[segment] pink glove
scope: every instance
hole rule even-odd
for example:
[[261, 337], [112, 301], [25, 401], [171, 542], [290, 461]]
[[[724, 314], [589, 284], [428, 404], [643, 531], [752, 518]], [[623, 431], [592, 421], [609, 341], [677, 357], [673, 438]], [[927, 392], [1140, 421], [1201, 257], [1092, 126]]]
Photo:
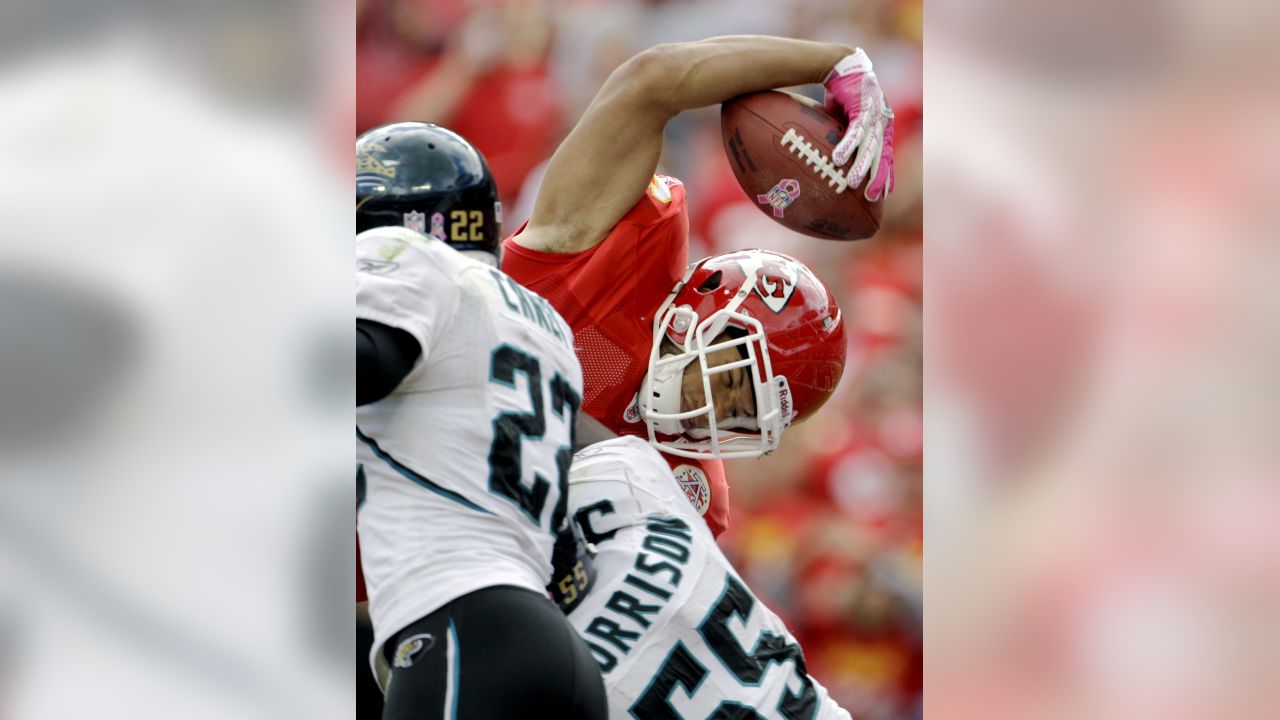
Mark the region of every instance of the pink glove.
[[872, 62], [861, 48], [843, 58], [832, 70], [824, 82], [827, 108], [844, 115], [849, 121], [845, 134], [835, 148], [832, 160], [837, 167], [844, 166], [857, 149], [857, 154], [849, 174], [849, 184], [856, 187], [870, 174], [871, 180], [864, 194], [868, 201], [879, 200], [893, 189], [893, 113], [887, 104], [872, 67]]

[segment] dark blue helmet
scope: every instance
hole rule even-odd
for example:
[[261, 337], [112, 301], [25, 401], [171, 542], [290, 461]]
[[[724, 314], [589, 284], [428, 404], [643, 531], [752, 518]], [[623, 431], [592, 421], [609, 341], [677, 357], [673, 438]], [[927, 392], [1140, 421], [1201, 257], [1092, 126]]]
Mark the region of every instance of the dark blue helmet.
[[457, 250], [483, 250], [498, 256], [501, 239], [501, 208], [492, 174], [484, 157], [473, 145], [456, 133], [431, 123], [400, 122], [374, 128], [358, 137], [356, 143], [356, 164], [357, 232], [384, 226], [404, 226], [447, 242]]

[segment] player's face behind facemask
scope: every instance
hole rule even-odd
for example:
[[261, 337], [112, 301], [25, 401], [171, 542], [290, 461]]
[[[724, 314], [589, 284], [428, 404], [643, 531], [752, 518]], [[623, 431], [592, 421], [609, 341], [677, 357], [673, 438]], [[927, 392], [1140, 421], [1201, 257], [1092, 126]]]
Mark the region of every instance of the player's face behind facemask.
[[708, 257], [690, 265], [655, 315], [648, 370], [638, 395], [637, 409], [647, 428], [650, 444], [671, 455], [694, 458], [756, 458], [777, 449], [784, 428], [813, 414], [833, 394], [843, 370], [846, 348], [841, 312], [824, 283], [797, 259], [767, 250], [742, 250]]
[[[713, 341], [713, 347], [720, 348], [707, 353], [708, 382], [704, 385], [700, 364], [693, 362], [686, 365], [682, 374], [680, 411], [686, 412], [707, 406], [706, 385], [710, 385], [712, 407], [717, 426], [727, 430], [759, 431], [755, 419], [757, 409], [751, 370], [740, 361], [748, 359], [741, 345], [733, 346], [734, 340], [740, 340], [745, 333], [738, 331], [725, 331]], [[710, 413], [682, 420], [682, 426], [690, 435], [705, 437], [705, 431], [710, 429]], [[663, 338], [663, 356], [672, 356], [679, 353], [679, 349], [669, 339]]]
[[768, 372], [761, 328], [745, 329], [730, 325], [708, 342], [686, 337], [684, 347], [664, 336], [651, 359], [651, 370], [641, 390], [642, 415], [649, 427], [651, 443], [665, 452], [679, 456], [695, 458], [711, 457], [730, 458], [758, 457], [775, 449], [783, 426], [779, 397], [786, 393], [785, 378], [774, 377]]

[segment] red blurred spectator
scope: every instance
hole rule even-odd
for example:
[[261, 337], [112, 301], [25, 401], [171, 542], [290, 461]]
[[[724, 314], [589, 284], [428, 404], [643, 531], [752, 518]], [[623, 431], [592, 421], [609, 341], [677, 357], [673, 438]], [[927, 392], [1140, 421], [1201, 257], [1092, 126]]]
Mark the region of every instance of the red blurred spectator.
[[410, 120], [435, 122], [458, 132], [480, 148], [490, 163], [504, 203], [513, 203], [528, 172], [549, 155], [558, 139], [562, 111], [548, 75], [547, 54], [552, 32], [548, 10], [539, 0], [491, 0], [471, 5], [459, 0], [368, 0], [357, 27], [357, 132], [391, 121]]

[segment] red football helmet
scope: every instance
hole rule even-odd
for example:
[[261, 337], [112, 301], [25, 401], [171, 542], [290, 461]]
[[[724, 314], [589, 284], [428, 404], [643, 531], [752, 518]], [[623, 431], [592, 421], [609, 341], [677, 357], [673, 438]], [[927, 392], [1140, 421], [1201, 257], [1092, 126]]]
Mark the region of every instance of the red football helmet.
[[[761, 250], [745, 250], [709, 257], [692, 264], [656, 314], [649, 368], [639, 396], [639, 411], [648, 428], [650, 443], [663, 451], [683, 457], [757, 457], [777, 449], [782, 431], [792, 423], [802, 421], [823, 405], [837, 387], [845, 364], [846, 344], [842, 313], [826, 285], [801, 262], [783, 254]], [[755, 418], [718, 422], [710, 377], [740, 367], [750, 367], [756, 407]], [[681, 409], [681, 384], [685, 368], [696, 360], [699, 364], [706, 403], [699, 408]], [[710, 366], [708, 354], [731, 346], [738, 349], [742, 359]], [[663, 337], [678, 347], [678, 352], [663, 355]], [[691, 419], [706, 416], [707, 429], [693, 429]], [[725, 341], [715, 342], [726, 330], [734, 330]]]

